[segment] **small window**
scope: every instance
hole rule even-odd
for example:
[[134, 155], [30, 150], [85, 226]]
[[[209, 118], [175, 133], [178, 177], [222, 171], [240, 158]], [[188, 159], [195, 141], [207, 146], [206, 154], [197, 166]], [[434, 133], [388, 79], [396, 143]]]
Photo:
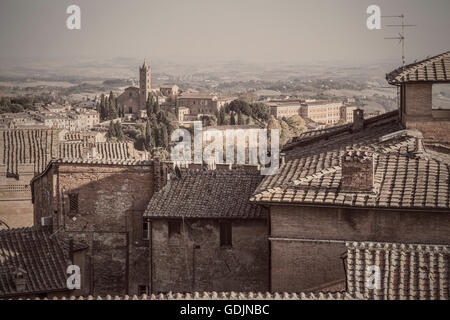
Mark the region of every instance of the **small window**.
[[149, 287], [146, 285], [139, 285], [138, 288], [138, 296], [140, 296], [144, 294], [149, 294]]
[[150, 221], [145, 218], [143, 220], [143, 234], [142, 239], [145, 240], [149, 240], [150, 238]]
[[71, 215], [77, 214], [78, 212], [78, 194], [76, 193], [73, 193], [69, 194], [70, 212]]
[[181, 221], [177, 220], [173, 220], [168, 222], [168, 231], [169, 239], [174, 237], [174, 236], [182, 234], [181, 233]]
[[224, 221], [220, 222], [220, 246], [223, 247], [231, 247], [232, 245], [232, 223], [229, 221]]

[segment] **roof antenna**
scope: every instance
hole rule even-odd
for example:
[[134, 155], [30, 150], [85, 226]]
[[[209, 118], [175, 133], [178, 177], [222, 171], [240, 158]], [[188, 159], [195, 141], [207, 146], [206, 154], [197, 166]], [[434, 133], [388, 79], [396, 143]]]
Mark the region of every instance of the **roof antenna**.
[[398, 37], [388, 37], [384, 39], [394, 39], [399, 40], [399, 43], [403, 44], [402, 45], [402, 68], [404, 71], [406, 63], [405, 48], [405, 27], [414, 27], [418, 25], [409, 25], [405, 24], [405, 16], [406, 15], [402, 14], [401, 15], [383, 16], [380, 17], [385, 18], [401, 18], [401, 24], [387, 25], [387, 27], [401, 27], [401, 32], [400, 32]]

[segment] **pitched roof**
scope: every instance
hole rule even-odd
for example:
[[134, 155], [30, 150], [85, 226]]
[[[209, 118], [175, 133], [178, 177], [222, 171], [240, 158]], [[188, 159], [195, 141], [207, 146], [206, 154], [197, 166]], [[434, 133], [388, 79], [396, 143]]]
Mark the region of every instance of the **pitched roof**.
[[[431, 209], [447, 211], [450, 207], [450, 165], [445, 156], [435, 151], [421, 150], [420, 132], [404, 130], [397, 120], [397, 112], [364, 120], [364, 129], [353, 132], [351, 126], [341, 126], [334, 130], [296, 140], [285, 149], [287, 161], [278, 171], [276, 175], [265, 177], [252, 196], [251, 201], [262, 203], [285, 203], [305, 205], [316, 205], [348, 207], [367, 207], [409, 209]], [[373, 190], [366, 192], [345, 192], [341, 189], [342, 175], [342, 156], [352, 150], [358, 152], [368, 152], [373, 154], [374, 168]]]
[[[69, 256], [67, 246], [64, 241], [55, 237], [50, 237], [50, 230], [46, 228], [30, 227], [32, 228], [25, 228], [4, 230], [0, 231], [0, 297], [30, 294], [42, 292], [60, 291], [67, 290], [66, 279], [66, 269], [68, 265], [67, 261]], [[24, 270], [26, 283], [24, 291], [17, 290], [14, 280], [14, 274], [19, 269]]]
[[17, 174], [19, 173], [19, 165], [24, 164], [32, 164], [35, 173], [41, 172], [52, 158], [56, 156], [58, 152], [58, 131], [51, 129], [8, 129], [6, 130], [0, 130], [0, 165], [2, 164], [6, 166], [6, 172]]
[[[59, 142], [59, 131], [52, 129], [8, 129], [4, 130], [0, 129], [0, 165], [5, 165], [6, 173], [19, 174], [21, 165], [30, 165], [36, 175], [45, 170], [50, 161], [58, 158], [71, 159], [83, 159], [83, 150], [91, 145], [85, 142]], [[108, 161], [131, 160], [137, 156], [136, 151], [132, 143], [122, 142], [98, 142], [93, 145], [96, 149], [96, 156], [99, 160]]]
[[186, 93], [182, 93], [178, 98], [179, 99], [217, 99], [217, 96], [212, 94], [205, 93], [189, 92], [184, 92]]
[[[349, 242], [345, 244], [347, 248], [346, 259], [347, 285], [349, 295], [358, 294], [366, 299], [372, 299], [393, 300], [402, 299], [422, 300], [449, 299], [449, 258], [450, 246], [438, 245], [402, 244], [366, 242]], [[367, 283], [374, 284], [370, 282], [371, 273], [366, 270], [370, 266], [376, 266], [380, 268], [380, 280], [378, 288], [370, 289]]]
[[199, 218], [261, 218], [266, 217], [267, 212], [265, 208], [249, 202], [249, 198], [261, 180], [260, 172], [256, 170], [234, 169], [230, 170], [222, 169], [211, 170], [193, 169], [181, 169], [181, 178], [171, 178], [165, 187], [164, 187], [152, 197], [144, 214], [147, 217], [163, 217], [170, 218], [174, 217]]
[[59, 149], [59, 158], [83, 158], [83, 149], [91, 146], [95, 147], [97, 152], [98, 158], [106, 160], [123, 160], [132, 158], [134, 154], [134, 148], [132, 144], [124, 142], [97, 142], [93, 144], [89, 144], [85, 142], [73, 143], [75, 142], [70, 142], [66, 143], [61, 143]]
[[450, 82], [450, 51], [448, 51], [439, 55], [411, 64], [399, 68], [386, 75], [387, 80], [391, 85], [407, 82], [424, 82], [428, 81], [437, 82]]

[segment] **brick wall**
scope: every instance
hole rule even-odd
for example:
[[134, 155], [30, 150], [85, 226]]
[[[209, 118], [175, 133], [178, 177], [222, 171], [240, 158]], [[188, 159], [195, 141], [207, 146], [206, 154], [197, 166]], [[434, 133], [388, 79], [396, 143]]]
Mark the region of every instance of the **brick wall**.
[[152, 220], [152, 292], [219, 291], [267, 291], [269, 287], [269, 255], [266, 220], [232, 220], [232, 248], [225, 248], [220, 246], [219, 220], [201, 219], [203, 220], [185, 220], [184, 226], [180, 235], [168, 239], [168, 220]]
[[280, 206], [271, 206], [271, 255], [272, 267], [271, 274], [272, 284], [271, 291], [300, 291], [319, 286], [326, 282], [330, 282], [342, 280], [344, 272], [341, 256], [345, 251], [345, 247], [342, 241], [369, 241], [440, 244], [449, 244], [450, 224], [450, 216], [446, 213], [418, 212], [406, 212], [308, 207]]
[[[53, 228], [61, 233], [85, 242], [89, 245], [88, 262], [89, 277], [95, 281], [86, 284], [86, 291], [82, 294], [137, 294], [138, 283], [147, 281], [148, 250], [147, 244], [136, 240], [142, 238], [142, 215], [153, 192], [153, 165], [140, 166], [66, 164], [55, 164], [55, 166], [34, 183], [34, 193], [35, 221], [40, 224], [40, 217], [53, 215]], [[69, 193], [78, 193], [78, 213], [74, 216], [70, 215]]]
[[421, 121], [406, 121], [406, 127], [410, 129], [416, 129], [420, 131], [423, 135], [425, 140], [429, 141], [438, 142], [450, 142], [450, 120], [444, 121], [446, 120], [440, 121], [427, 121], [423, 120]]
[[405, 85], [405, 112], [406, 116], [412, 116], [431, 117], [432, 103], [432, 83], [409, 83]]
[[[432, 83], [408, 83], [403, 85], [402, 90], [402, 104], [404, 109], [402, 115], [403, 123], [407, 129], [416, 129], [422, 132], [425, 140], [440, 142], [449, 142], [450, 126], [450, 121], [445, 111], [432, 110]], [[445, 114], [444, 119], [442, 119], [442, 114]]]

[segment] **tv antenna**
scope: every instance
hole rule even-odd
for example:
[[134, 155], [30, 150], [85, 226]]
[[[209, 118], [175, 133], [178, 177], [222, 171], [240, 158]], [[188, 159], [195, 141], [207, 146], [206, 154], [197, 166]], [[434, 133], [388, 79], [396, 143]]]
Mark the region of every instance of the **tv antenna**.
[[405, 28], [408, 27], [414, 27], [418, 25], [411, 25], [405, 24], [405, 16], [406, 15], [402, 14], [401, 15], [383, 16], [380, 17], [385, 18], [400, 18], [401, 20], [401, 24], [386, 25], [388, 26], [386, 27], [401, 27], [401, 32], [400, 32], [398, 37], [387, 37], [384, 39], [395, 39], [400, 41], [398, 42], [402, 44], [402, 68], [404, 68], [406, 63], [405, 50]]

